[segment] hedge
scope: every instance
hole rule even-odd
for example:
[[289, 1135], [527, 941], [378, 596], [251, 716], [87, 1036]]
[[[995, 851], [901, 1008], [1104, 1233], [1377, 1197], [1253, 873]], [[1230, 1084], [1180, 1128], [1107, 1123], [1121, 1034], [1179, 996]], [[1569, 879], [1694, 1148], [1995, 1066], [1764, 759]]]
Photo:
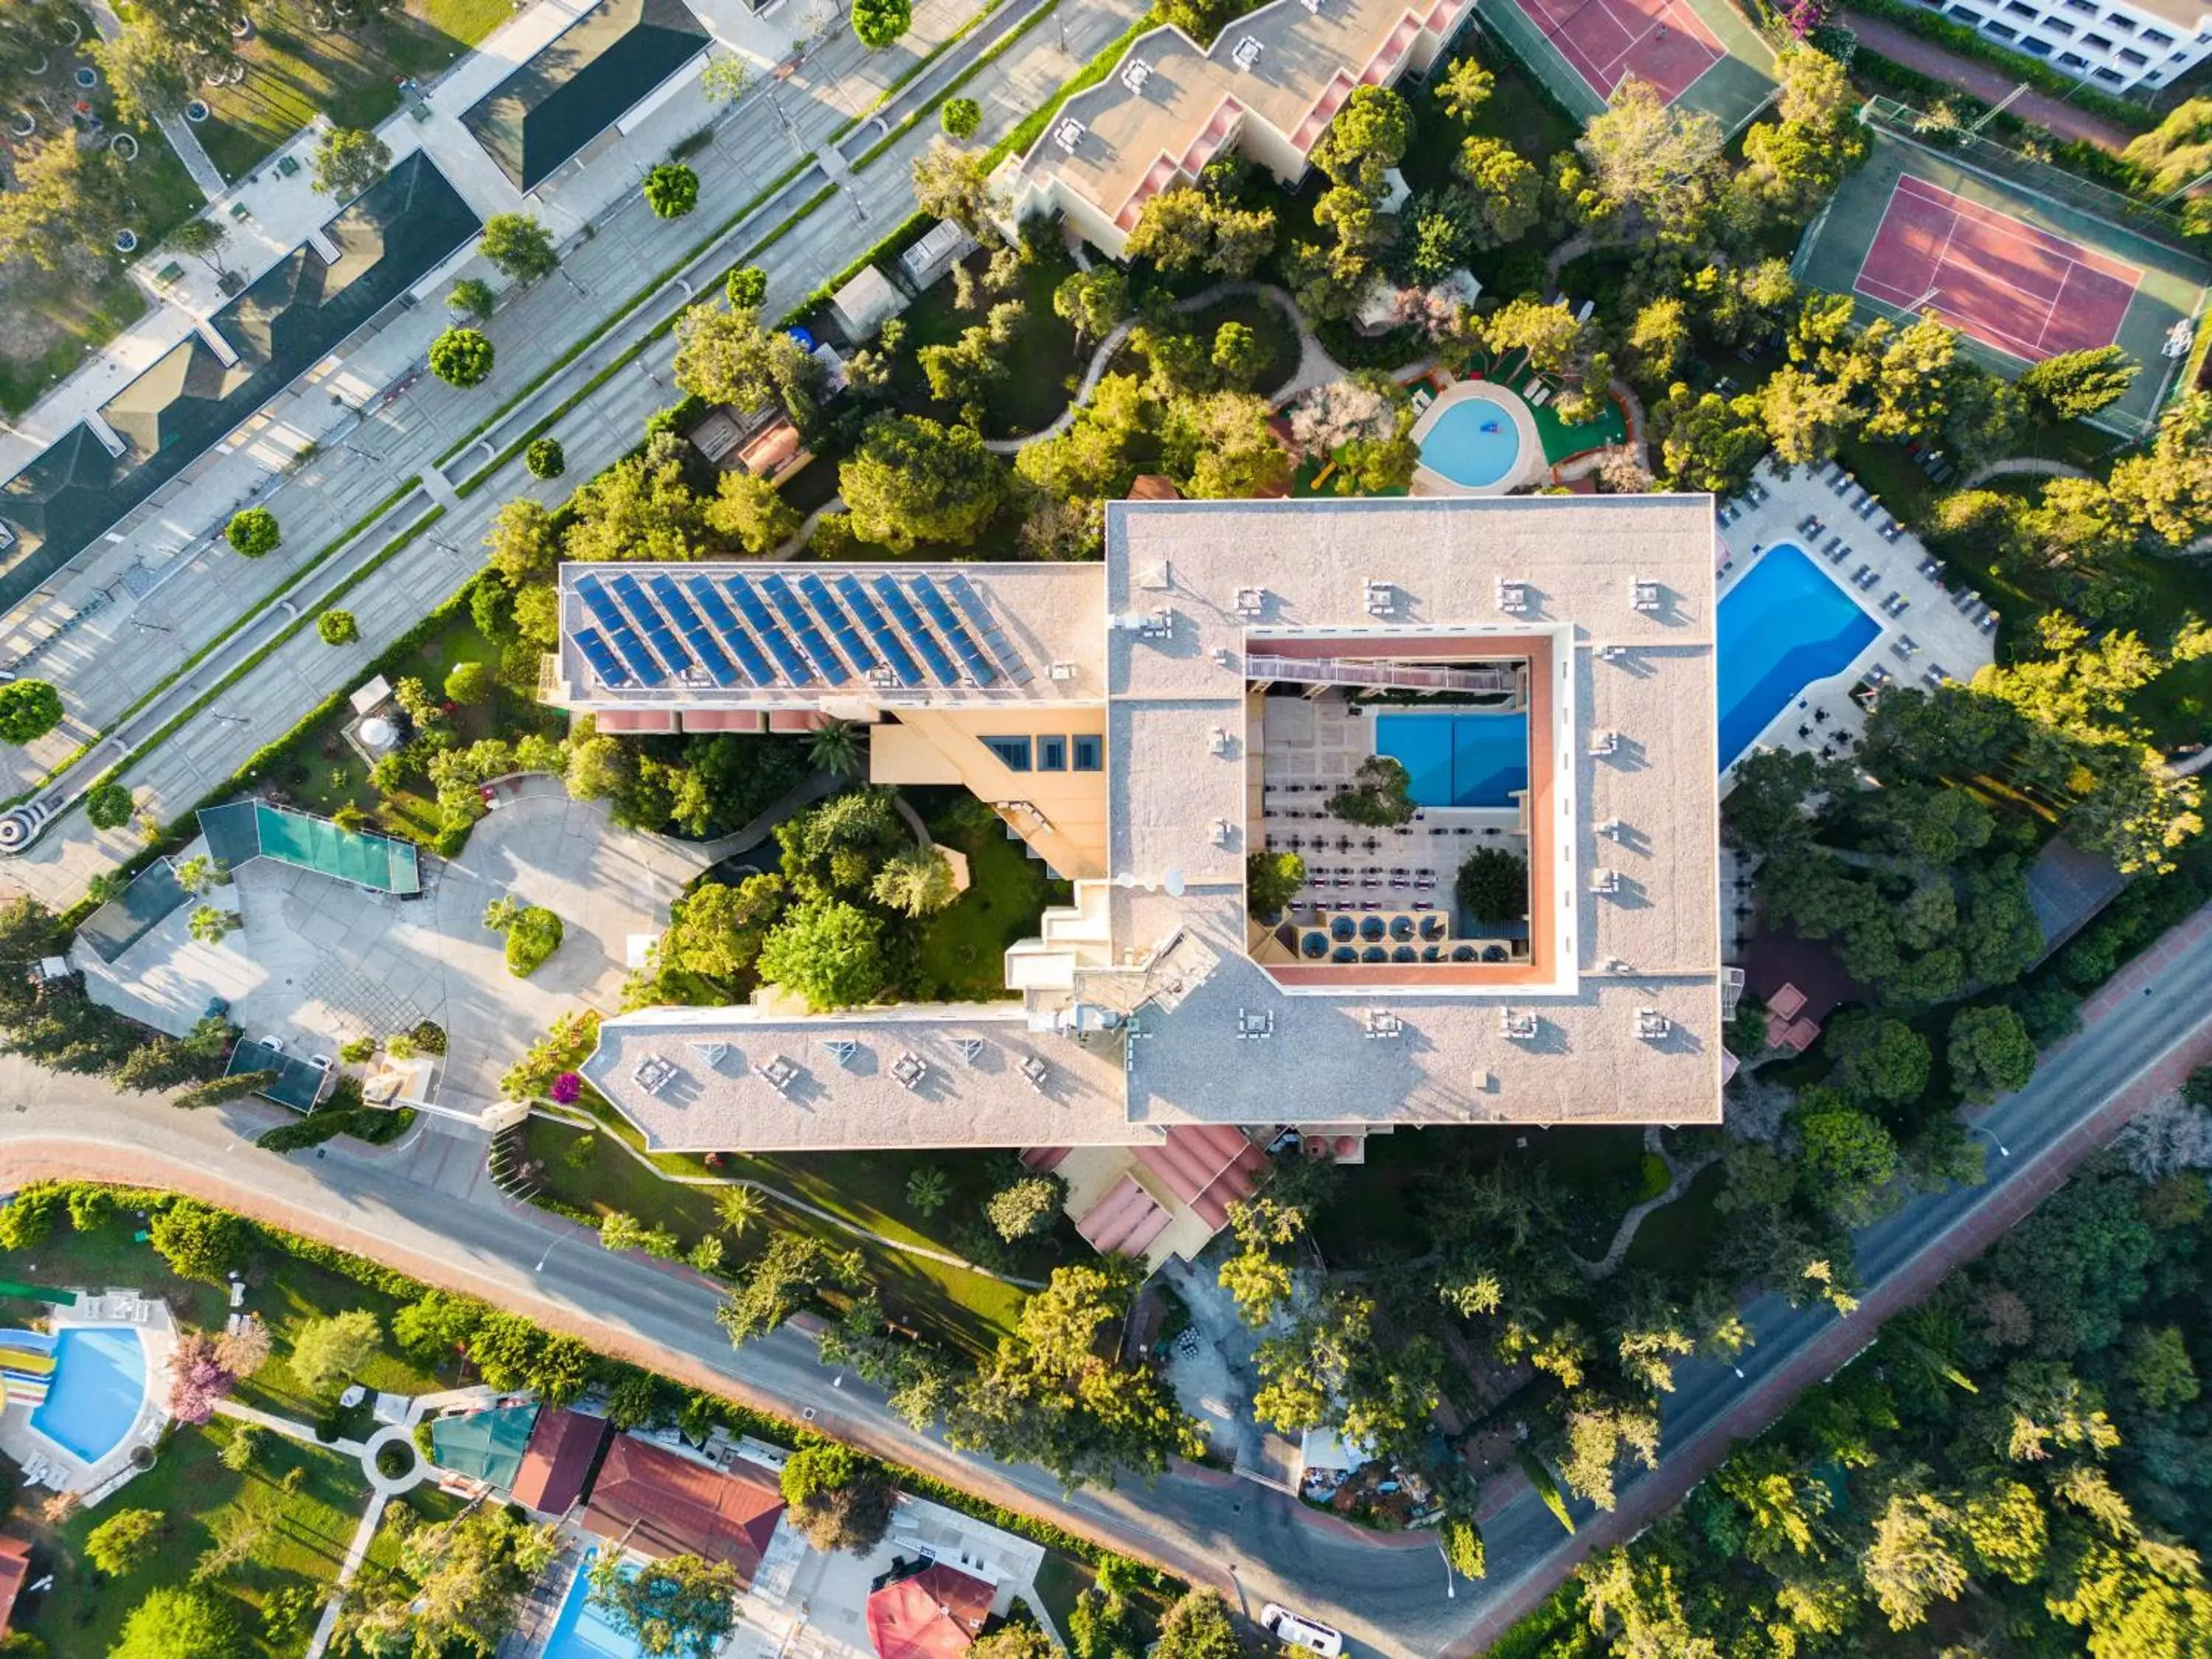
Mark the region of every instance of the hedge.
[[1888, 21], [1961, 56], [1990, 64], [2007, 75], [2137, 131], [2148, 131], [2158, 124], [2158, 114], [2140, 104], [2094, 88], [2031, 56], [2011, 50], [1966, 26], [1953, 22], [1908, 0], [1850, 0], [1843, 21], [1848, 23], [1850, 10]]

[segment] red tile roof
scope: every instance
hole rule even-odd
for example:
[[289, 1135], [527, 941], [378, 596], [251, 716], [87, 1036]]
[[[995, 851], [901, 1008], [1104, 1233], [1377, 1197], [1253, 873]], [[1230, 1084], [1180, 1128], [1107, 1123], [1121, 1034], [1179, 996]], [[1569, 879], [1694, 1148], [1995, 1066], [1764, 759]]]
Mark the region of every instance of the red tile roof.
[[1124, 1174], [1076, 1224], [1079, 1234], [1100, 1253], [1139, 1255], [1168, 1227], [1172, 1218], [1132, 1176]]
[[726, 1472], [655, 1447], [627, 1434], [615, 1437], [592, 1487], [581, 1523], [593, 1533], [655, 1558], [691, 1553], [733, 1565], [749, 1585], [785, 1506], [776, 1483], [764, 1472], [740, 1464], [737, 1472]]
[[1256, 1174], [1264, 1164], [1264, 1154], [1238, 1130], [1228, 1125], [1170, 1126], [1162, 1145], [1136, 1146], [1134, 1154], [1213, 1231], [1225, 1224], [1228, 1204], [1250, 1197], [1255, 1189]]
[[0, 1638], [8, 1635], [15, 1601], [30, 1574], [30, 1546], [27, 1541], [11, 1536], [0, 1536]]
[[992, 1584], [941, 1564], [933, 1563], [915, 1575], [887, 1585], [870, 1595], [866, 1612], [870, 1637], [879, 1659], [959, 1659], [982, 1629], [995, 1595]]
[[566, 1409], [547, 1408], [540, 1413], [525, 1450], [520, 1470], [512, 1487], [514, 1500], [530, 1509], [556, 1516], [565, 1513], [580, 1498], [592, 1464], [607, 1435], [609, 1425], [604, 1419]]

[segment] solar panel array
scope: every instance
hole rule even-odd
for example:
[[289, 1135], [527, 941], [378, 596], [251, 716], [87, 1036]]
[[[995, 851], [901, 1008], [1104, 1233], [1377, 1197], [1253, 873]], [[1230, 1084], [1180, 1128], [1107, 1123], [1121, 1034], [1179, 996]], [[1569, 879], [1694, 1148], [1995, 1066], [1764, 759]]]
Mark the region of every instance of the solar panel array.
[[922, 574], [801, 575], [652, 570], [644, 578], [617, 567], [578, 574], [572, 585], [592, 619], [572, 635], [592, 672], [608, 689], [706, 684], [732, 689], [892, 683], [903, 689], [1031, 683], [1032, 674], [973, 585], [963, 574], [948, 575], [942, 584]]

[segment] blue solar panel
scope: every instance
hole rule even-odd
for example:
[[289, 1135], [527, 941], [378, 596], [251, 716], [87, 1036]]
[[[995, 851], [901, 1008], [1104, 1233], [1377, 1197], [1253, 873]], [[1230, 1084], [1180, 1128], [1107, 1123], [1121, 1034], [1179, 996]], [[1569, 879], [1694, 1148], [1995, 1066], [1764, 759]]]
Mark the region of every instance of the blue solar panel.
[[886, 609], [942, 685], [957, 685], [960, 677], [948, 656], [924, 626], [911, 601], [891, 577], [881, 574], [873, 584]]
[[963, 661], [971, 678], [981, 686], [989, 686], [998, 676], [928, 575], [917, 575], [911, 578], [911, 585], [923, 606]]
[[685, 579], [690, 592], [744, 671], [757, 684], [772, 685], [777, 683], [776, 672], [738, 621], [723, 596], [706, 576], [694, 575]]
[[956, 573], [945, 579], [956, 603], [981, 635], [984, 642], [1007, 675], [1018, 685], [1028, 684], [1033, 677], [1018, 653], [1008, 641], [981, 599], [964, 576]]
[[667, 574], [657, 573], [648, 577], [646, 585], [665, 611], [682, 632], [719, 686], [730, 687], [744, 684], [744, 676], [736, 669], [688, 599]]
[[608, 585], [663, 661], [671, 670], [679, 673], [693, 666], [693, 659], [678, 641], [669, 622], [633, 574], [624, 572], [613, 574]]
[[586, 574], [578, 578], [575, 588], [600, 624], [623, 660], [643, 684], [651, 688], [665, 683], [666, 672], [638, 638], [620, 611], [605, 591], [597, 574]]
[[744, 577], [733, 574], [724, 580], [738, 609], [793, 684], [804, 685], [811, 682], [813, 675]]
[[629, 677], [609, 649], [604, 639], [595, 629], [586, 629], [579, 631], [573, 636], [577, 646], [604, 684], [611, 688], [617, 688], [629, 682]]
[[923, 684], [921, 669], [854, 575], [847, 574], [836, 579], [836, 589], [876, 644], [902, 686], [916, 687]]
[[835, 635], [840, 648], [860, 672], [865, 673], [876, 667], [879, 659], [861, 637], [857, 629], [818, 575], [810, 573], [799, 578], [798, 586], [817, 615]]
[[825, 679], [836, 683], [850, 678], [850, 672], [830, 646], [804, 605], [780, 574], [769, 574], [761, 579], [761, 586], [792, 629], [807, 654], [821, 670]]

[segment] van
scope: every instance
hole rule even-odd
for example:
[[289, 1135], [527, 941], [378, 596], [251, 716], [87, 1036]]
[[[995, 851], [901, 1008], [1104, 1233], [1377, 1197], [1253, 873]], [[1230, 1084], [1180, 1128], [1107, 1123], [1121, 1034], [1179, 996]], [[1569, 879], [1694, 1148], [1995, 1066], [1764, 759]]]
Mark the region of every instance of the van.
[[1324, 1659], [1340, 1659], [1345, 1641], [1340, 1631], [1298, 1615], [1272, 1601], [1262, 1608], [1261, 1624], [1285, 1644], [1304, 1649], [1320, 1656]]

